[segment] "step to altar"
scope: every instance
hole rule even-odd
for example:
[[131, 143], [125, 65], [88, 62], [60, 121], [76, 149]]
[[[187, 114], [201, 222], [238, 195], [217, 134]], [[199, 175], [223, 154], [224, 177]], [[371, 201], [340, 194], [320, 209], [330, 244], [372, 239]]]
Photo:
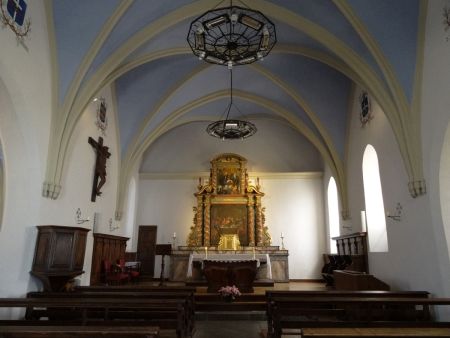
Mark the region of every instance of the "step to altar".
[[267, 319], [265, 311], [219, 311], [213, 312], [199, 311], [195, 311], [195, 321], [212, 321], [216, 320], [225, 321], [266, 321]]
[[232, 314], [229, 320], [264, 320], [266, 312], [266, 300], [264, 294], [243, 294], [231, 302], [226, 301], [217, 294], [201, 294], [197, 293], [195, 296], [195, 309], [196, 315], [206, 320], [211, 320], [225, 318], [224, 315]]
[[[259, 280], [255, 280], [253, 284], [254, 287], [273, 287], [274, 285], [274, 281], [269, 279], [257, 279]], [[185, 282], [186, 286], [207, 286], [207, 281], [205, 280], [189, 280], [189, 279]]]

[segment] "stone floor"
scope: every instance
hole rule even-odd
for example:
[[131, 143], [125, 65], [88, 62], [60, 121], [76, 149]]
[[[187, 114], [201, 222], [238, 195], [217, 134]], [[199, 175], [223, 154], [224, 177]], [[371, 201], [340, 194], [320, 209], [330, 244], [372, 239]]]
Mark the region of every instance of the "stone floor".
[[196, 327], [193, 338], [262, 338], [261, 333], [266, 331], [267, 325], [266, 321], [248, 321], [246, 320], [234, 321], [225, 320], [221, 321], [196, 321]]
[[[266, 338], [267, 326], [267, 322], [263, 319], [265, 314], [250, 313], [225, 313], [215, 312], [211, 314], [202, 313], [196, 315], [195, 330], [192, 338]], [[286, 283], [275, 283], [274, 287], [259, 287], [255, 288], [255, 294], [264, 294], [266, 290], [326, 290], [324, 283], [312, 281], [304, 281], [292, 282]], [[197, 287], [197, 293], [206, 293], [206, 287]], [[281, 337], [298, 338], [302, 336], [290, 333], [290, 335]], [[176, 285], [178, 284], [169, 282], [168, 285]], [[217, 319], [223, 314], [223, 320]], [[169, 337], [164, 334], [164, 338]], [[170, 338], [174, 337], [171, 334]]]

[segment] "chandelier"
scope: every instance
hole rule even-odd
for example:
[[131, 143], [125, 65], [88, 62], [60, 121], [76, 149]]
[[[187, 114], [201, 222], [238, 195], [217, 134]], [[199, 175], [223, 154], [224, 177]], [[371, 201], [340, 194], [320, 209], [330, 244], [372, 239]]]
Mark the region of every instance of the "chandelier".
[[240, 139], [244, 139], [251, 136], [255, 134], [257, 130], [256, 126], [252, 123], [247, 121], [235, 119], [229, 119], [230, 112], [233, 105], [240, 113], [240, 111], [238, 108], [233, 102], [233, 80], [232, 69], [230, 69], [230, 101], [226, 109], [226, 116], [224, 120], [219, 120], [208, 125], [206, 130], [208, 134], [214, 137], [224, 140]]
[[230, 68], [236, 65], [250, 64], [266, 56], [276, 43], [276, 33], [274, 24], [261, 12], [237, 6], [233, 6], [230, 0], [230, 6], [226, 7], [209, 10], [193, 21], [191, 23], [188, 35], [187, 40], [194, 54], [201, 59], [213, 64], [224, 65]]

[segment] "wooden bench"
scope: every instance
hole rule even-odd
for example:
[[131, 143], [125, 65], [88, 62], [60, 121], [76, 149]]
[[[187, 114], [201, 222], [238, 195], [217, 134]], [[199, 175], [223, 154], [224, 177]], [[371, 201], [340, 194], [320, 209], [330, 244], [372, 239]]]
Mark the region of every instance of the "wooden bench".
[[137, 327], [127, 326], [115, 327], [93, 326], [28, 326], [15, 325], [11, 326], [0, 326], [0, 338], [71, 338], [75, 337], [98, 338], [153, 338], [159, 337], [159, 328], [151, 326], [143, 326]]
[[[2, 298], [0, 302], [0, 307], [15, 308], [27, 308], [27, 315], [25, 320], [0, 320], [0, 325], [80, 325], [117, 326], [158, 326], [162, 328], [175, 329], [178, 338], [182, 338], [190, 335], [186, 326], [186, 318], [185, 301], [178, 299], [112, 298], [65, 298], [61, 299], [55, 298]], [[50, 320], [39, 320], [43, 317]]]
[[[353, 297], [376, 298], [414, 298], [425, 299], [429, 298], [429, 293], [425, 291], [348, 291], [342, 290], [320, 291], [312, 291], [300, 290], [296, 291], [284, 290], [268, 290], [266, 291], [268, 331], [271, 333], [273, 329], [274, 306], [277, 299], [281, 301], [286, 300], [290, 302], [298, 298], [309, 297], [317, 298], [332, 297]], [[316, 314], [318, 317], [321, 313], [324, 316], [337, 316], [343, 310], [333, 308], [326, 310], [327, 305], [321, 304], [320, 306], [316, 304], [314, 307], [310, 305], [308, 311], [309, 316]]]
[[330, 295], [313, 292], [312, 296], [308, 296], [308, 292], [302, 292], [296, 295], [276, 297], [272, 294], [268, 299], [267, 307], [268, 329], [268, 335], [274, 337], [280, 337], [283, 329], [288, 328], [321, 327], [329, 327], [334, 325], [339, 327], [368, 326], [394, 322], [399, 323], [421, 323], [433, 323], [429, 326], [434, 325], [430, 312], [430, 305], [450, 305], [450, 299], [431, 299], [426, 297], [427, 293], [419, 292], [416, 297], [407, 297], [412, 292], [402, 293], [397, 297], [390, 297], [389, 293], [380, 293], [381, 297], [377, 297], [375, 293], [363, 298], [363, 295], [348, 295], [342, 294]]
[[302, 338], [317, 337], [325, 338], [346, 337], [422, 337], [450, 337], [450, 328], [419, 328], [417, 327], [413, 328], [398, 327], [394, 328], [306, 328], [302, 330]]
[[27, 295], [28, 298], [51, 299], [57, 298], [58, 299], [65, 299], [69, 298], [73, 299], [82, 298], [106, 298], [139, 299], [156, 299], [160, 300], [171, 299], [176, 299], [185, 301], [185, 319], [186, 335], [191, 336], [194, 328], [195, 303], [194, 294], [192, 291], [177, 290], [176, 292], [162, 290], [156, 291], [151, 289], [152, 291], [143, 290], [137, 291], [127, 291], [133, 289], [127, 289], [123, 292], [120, 288], [113, 291], [105, 291], [86, 289], [73, 292], [29, 292]]

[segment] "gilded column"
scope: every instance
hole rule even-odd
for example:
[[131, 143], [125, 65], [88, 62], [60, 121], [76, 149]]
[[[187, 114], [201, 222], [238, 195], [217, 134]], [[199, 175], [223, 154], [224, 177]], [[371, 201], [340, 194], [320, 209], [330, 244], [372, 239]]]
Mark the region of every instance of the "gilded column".
[[255, 246], [255, 224], [254, 203], [254, 199], [252, 194], [248, 194], [247, 196], [248, 200], [247, 202], [248, 218], [247, 225], [248, 223], [248, 226], [249, 246]]
[[198, 246], [202, 246], [203, 240], [202, 235], [203, 237], [203, 230], [202, 232], [203, 222], [203, 212], [204, 214], [203, 208], [203, 196], [201, 195], [197, 195], [197, 204], [196, 225], [196, 245]]
[[210, 210], [211, 204], [209, 195], [207, 195], [206, 197], [205, 195], [205, 199], [204, 208], [205, 206], [204, 213], [204, 243], [203, 241], [204, 246], [210, 246]]
[[263, 246], [263, 230], [262, 213], [261, 200], [261, 196], [256, 196], [256, 245], [259, 246]]

